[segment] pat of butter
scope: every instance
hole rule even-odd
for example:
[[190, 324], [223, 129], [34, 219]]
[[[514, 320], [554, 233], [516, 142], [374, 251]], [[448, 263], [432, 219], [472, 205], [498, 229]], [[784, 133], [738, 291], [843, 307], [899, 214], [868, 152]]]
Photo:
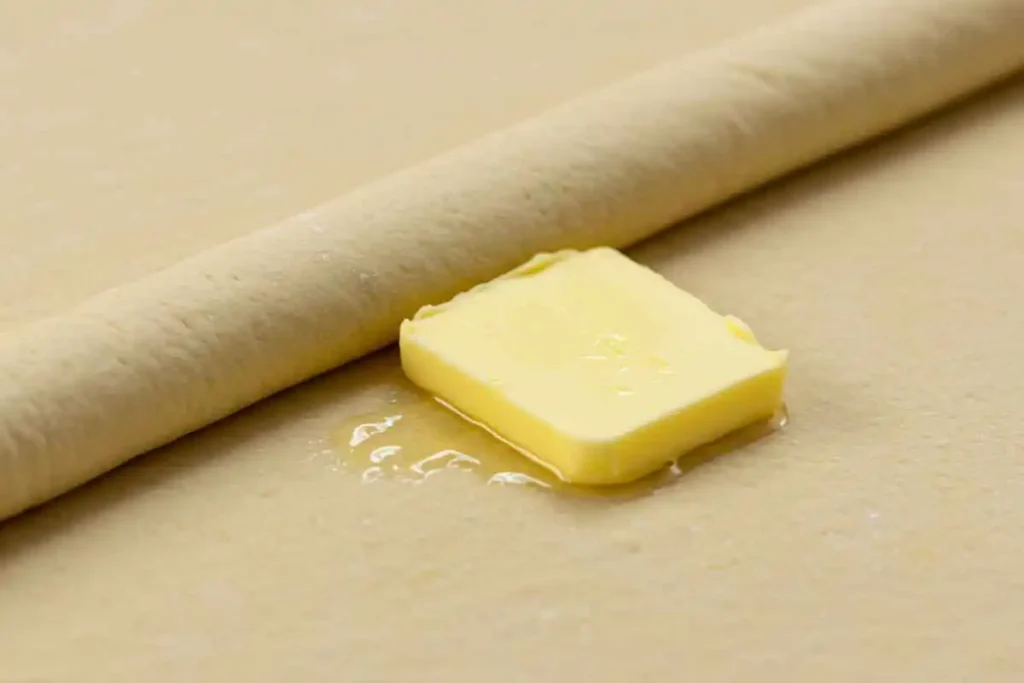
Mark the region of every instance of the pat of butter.
[[787, 353], [763, 349], [746, 326], [734, 317], [722, 316], [653, 271], [606, 247], [582, 252], [570, 251], [541, 255], [501, 277], [459, 295], [444, 305], [425, 307], [400, 327], [401, 364], [409, 379], [570, 482], [591, 485], [626, 483], [655, 471], [694, 448], [769, 416], [781, 408]]

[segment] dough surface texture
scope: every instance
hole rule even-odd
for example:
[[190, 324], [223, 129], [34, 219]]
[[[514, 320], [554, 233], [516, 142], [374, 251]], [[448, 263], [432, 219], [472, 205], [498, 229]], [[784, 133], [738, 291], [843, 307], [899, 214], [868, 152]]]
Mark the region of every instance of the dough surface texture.
[[[929, 118], [734, 199], [630, 249], [628, 254], [720, 310], [736, 311], [766, 345], [791, 349], [785, 430], [694, 468], [671, 485], [627, 502], [583, 500], [515, 487], [497, 488], [459, 471], [416, 486], [383, 481], [367, 486], [341, 466], [354, 422], [416, 404], [390, 348], [361, 358], [130, 461], [44, 505], [0, 522], [0, 680], [4, 683], [445, 682], [688, 681], [1020, 683], [1024, 660], [1024, 467], [1022, 463], [1024, 232], [1024, 81], [1019, 76]], [[350, 265], [382, 250], [409, 258], [449, 239], [463, 257], [378, 263], [382, 278], [426, 284], [422, 297], [438, 295], [551, 238], [632, 238], [599, 220], [650, 190], [665, 198], [669, 190], [599, 173], [560, 176], [570, 195], [539, 194], [562, 209], [561, 233], [508, 232], [501, 251], [484, 238], [546, 203], [501, 204], [519, 218], [472, 223], [492, 210], [459, 197], [465, 234], [420, 234], [409, 252], [335, 218], [364, 211], [385, 191], [367, 186], [426, 159], [672, 59], [692, 60], [717, 45], [762, 44], [756, 32], [811, 3], [800, 0], [506, 0], [307, 0], [291, 3], [238, 0], [50, 0], [0, 3], [0, 324], [6, 345], [44, 324], [59, 330], [85, 308], [125, 322], [114, 303], [137, 302], [142, 322], [116, 333], [97, 324], [93, 341], [162, 341], [156, 323], [184, 310], [195, 331], [171, 327], [173, 371], [225, 359], [218, 382], [244, 366], [263, 377], [299, 378], [293, 359], [257, 349], [252, 326], [261, 279], [232, 283], [220, 257], [200, 256], [175, 277], [155, 272], [236, 238], [284, 253], [224, 251], [242, 275], [309, 251], [299, 269], [268, 273], [271, 279], [307, 272], [363, 317], [324, 321], [334, 332], [390, 316], [387, 281], [359, 290]], [[903, 2], [865, 3], [840, 36], [812, 42], [823, 58], [868, 31], [907, 31], [910, 16], [930, 16], [876, 61], [867, 49], [841, 55], [840, 64], [783, 60], [803, 49], [794, 41], [758, 64], [786, 65], [778, 89], [736, 77], [734, 118], [710, 117], [722, 139], [695, 157], [668, 146], [649, 172], [686, 173], [664, 205], [694, 209], [763, 173], [773, 156], [742, 133], [754, 111], [801, 116], [810, 134], [861, 120], [860, 105], [889, 122], [926, 89], [955, 84], [985, 56], [1020, 48], [1014, 2]], [[48, 458], [4, 462], [42, 479], [0, 482], [7, 512], [75, 482], [46, 473], [64, 457], [45, 433], [23, 453]], [[38, 351], [3, 354], [1, 377], [58, 381], [53, 395], [71, 397], [41, 358], [76, 349], [40, 334]], [[582, 138], [595, 163], [622, 144], [624, 169], [636, 160], [617, 129], [589, 132], [570, 128], [539, 143], [564, 151]], [[202, 411], [228, 395], [195, 372], [166, 389], [160, 420], [190, 414], [180, 398], [199, 391]], [[76, 432], [124, 449], [142, 433], [105, 412]], [[234, 315], [251, 359], [229, 357], [199, 313]], [[40, 427], [59, 413], [26, 413], [12, 395], [44, 397], [45, 386], [0, 384], [0, 405]], [[426, 412], [413, 426], [426, 444], [449, 444], [448, 415]], [[287, 218], [345, 192], [359, 202], [312, 212], [307, 222]], [[105, 387], [137, 389], [157, 375], [113, 373]], [[827, 83], [843, 104], [817, 110], [806, 95]], [[612, 187], [606, 203], [571, 208], [572, 195], [592, 199]], [[222, 293], [199, 277], [210, 268], [228, 281]], [[851, 87], [847, 69], [886, 78]], [[641, 103], [616, 102], [608, 113], [646, 113]], [[656, 94], [689, 103], [704, 88]], [[123, 417], [164, 424], [134, 404]], [[292, 227], [245, 239], [254, 228], [283, 222]], [[656, 146], [654, 130], [635, 128], [632, 140]], [[416, 194], [395, 207], [406, 213], [426, 200]], [[359, 345], [333, 337], [338, 355]], [[521, 167], [495, 164], [489, 179]], [[871, 91], [897, 71], [908, 78]], [[561, 169], [538, 166], [538, 183]]]
[[399, 322], [422, 305], [437, 302], [504, 271], [537, 252], [602, 245], [625, 247], [715, 204], [839, 150], [889, 130], [1011, 73], [1024, 63], [1024, 8], [1019, 0], [916, 0], [899, 3], [860, 0], [818, 5], [801, 14], [667, 64], [397, 174], [132, 283], [118, 286], [55, 316], [9, 330], [0, 341], [0, 519], [47, 500], [134, 457], [394, 341]]

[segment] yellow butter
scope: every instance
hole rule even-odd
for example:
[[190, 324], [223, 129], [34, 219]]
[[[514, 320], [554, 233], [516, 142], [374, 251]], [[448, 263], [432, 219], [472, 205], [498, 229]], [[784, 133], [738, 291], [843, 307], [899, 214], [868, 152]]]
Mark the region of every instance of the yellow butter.
[[720, 315], [661, 276], [612, 249], [600, 248], [583, 252], [569, 251], [540, 255], [507, 274], [455, 297], [443, 305], [425, 307], [400, 327], [401, 365], [411, 381], [486, 427], [569, 482], [590, 485], [623, 484], [653, 472], [692, 449], [773, 414], [781, 407], [787, 353], [762, 349], [749, 329], [736, 318]]

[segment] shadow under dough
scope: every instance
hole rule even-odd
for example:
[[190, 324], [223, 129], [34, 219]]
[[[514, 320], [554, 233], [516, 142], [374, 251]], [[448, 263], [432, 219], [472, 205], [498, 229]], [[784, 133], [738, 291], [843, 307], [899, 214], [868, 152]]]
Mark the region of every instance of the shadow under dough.
[[[260, 402], [228, 418], [133, 459], [102, 476], [51, 501], [0, 524], [0, 574], [6, 560], [60, 535], [71, 532], [76, 525], [87, 523], [92, 517], [112, 512], [131, 498], [153, 490], [174, 486], [206, 469], [223, 466], [227, 458], [242, 457], [248, 446], [269, 433], [283, 430], [296, 422], [331, 410], [376, 387], [388, 385], [400, 371], [391, 349], [385, 349]], [[202, 448], [191, 447], [197, 440], [201, 440]], [[296, 455], [305, 458], [309, 453], [303, 452]]]
[[791, 210], [815, 196], [845, 184], [897, 158], [908, 158], [920, 153], [954, 133], [963, 133], [987, 126], [992, 118], [1008, 108], [1024, 105], [1024, 75], [1019, 75], [905, 127], [896, 130], [870, 142], [817, 162], [805, 169], [789, 174], [685, 221], [643, 242], [629, 251], [632, 257], [659, 271], [677, 253], [696, 253], [712, 243], [732, 237], [735, 233], [754, 228], [765, 216]]

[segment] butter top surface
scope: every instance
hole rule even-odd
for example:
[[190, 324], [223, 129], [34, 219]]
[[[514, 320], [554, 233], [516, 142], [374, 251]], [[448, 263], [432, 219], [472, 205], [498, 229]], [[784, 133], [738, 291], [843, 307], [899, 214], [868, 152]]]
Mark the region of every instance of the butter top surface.
[[598, 441], [616, 437], [711, 396], [748, 377], [772, 371], [785, 364], [785, 352], [769, 352], [757, 344], [743, 325], [724, 317], [656, 273], [608, 247], [579, 252], [569, 251], [539, 255], [513, 271], [455, 297], [444, 305], [424, 307], [401, 327], [402, 343], [414, 343], [430, 351], [463, 376], [473, 377], [502, 394], [504, 399], [530, 411], [559, 430], [585, 440]]

